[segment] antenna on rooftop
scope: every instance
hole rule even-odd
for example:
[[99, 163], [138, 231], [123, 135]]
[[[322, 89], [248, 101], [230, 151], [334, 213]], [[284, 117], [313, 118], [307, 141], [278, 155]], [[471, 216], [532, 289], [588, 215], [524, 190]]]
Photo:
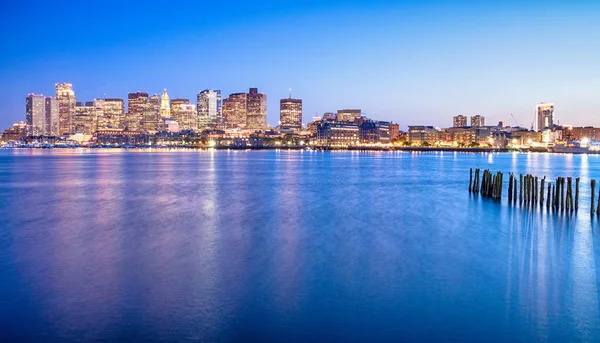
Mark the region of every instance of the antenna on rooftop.
[[289, 88], [289, 97], [291, 100], [292, 96], [292, 88]]

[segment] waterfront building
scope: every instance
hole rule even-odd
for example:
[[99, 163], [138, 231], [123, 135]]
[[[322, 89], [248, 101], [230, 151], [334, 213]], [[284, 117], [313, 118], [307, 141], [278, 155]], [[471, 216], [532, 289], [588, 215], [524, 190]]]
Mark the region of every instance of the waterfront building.
[[161, 132], [172, 132], [170, 133], [179, 132], [180, 130], [179, 123], [175, 120], [171, 118], [161, 118], [159, 122], [158, 131]]
[[[75, 111], [72, 120], [72, 129], [71, 133], [73, 134], [92, 135], [96, 129], [97, 125], [97, 118], [104, 116], [102, 111], [103, 107], [102, 104], [99, 104], [97, 99], [93, 102], [76, 102]], [[96, 110], [96, 106], [100, 107]]]
[[59, 124], [58, 105], [58, 101], [53, 97], [45, 97], [45, 135], [50, 136], [59, 136]]
[[2, 136], [2, 141], [4, 142], [19, 141], [23, 141], [27, 135], [27, 130], [28, 124], [24, 121], [21, 121], [14, 123], [12, 127], [7, 129], [3, 131]]
[[105, 129], [99, 130], [95, 132], [92, 139], [96, 144], [103, 145], [148, 145], [150, 140], [149, 137], [145, 132], [128, 130], [124, 129], [115, 128], [113, 129]]
[[158, 129], [160, 118], [161, 99], [156, 93], [149, 98], [147, 107], [144, 113], [142, 123], [142, 128], [144, 131], [151, 132], [157, 131]]
[[341, 147], [356, 146], [360, 142], [359, 125], [354, 123], [320, 122], [317, 126], [317, 131], [316, 136], [318, 145], [332, 147]]
[[288, 98], [286, 99], [280, 99], [280, 131], [283, 133], [291, 133], [302, 130], [302, 99], [297, 99]]
[[546, 128], [549, 128], [553, 126], [554, 104], [552, 103], [542, 103], [537, 104], [536, 109], [536, 131], [541, 131]]
[[468, 146], [475, 143], [480, 144], [488, 144], [492, 134], [490, 127], [472, 126], [464, 126], [462, 127], [458, 127], [448, 128], [441, 132], [441, 140], [447, 142], [452, 142], [461, 145]]
[[440, 131], [432, 126], [409, 126], [408, 134], [408, 138], [411, 143], [421, 144], [425, 143], [432, 144], [440, 140]]
[[128, 94], [128, 106], [127, 117], [125, 125], [122, 125], [121, 128], [126, 127], [131, 130], [137, 130], [142, 128], [142, 122], [146, 113], [148, 112], [149, 108], [149, 98], [148, 93], [139, 91], [137, 92]]
[[337, 111], [336, 120], [339, 122], [353, 122], [361, 117], [361, 113], [362, 113], [360, 109], [343, 109]]
[[480, 115], [476, 115], [471, 117], [471, 126], [479, 127], [484, 126], [485, 126], [485, 117]]
[[600, 141], [600, 129], [592, 126], [587, 126], [585, 127], [572, 127], [567, 130], [565, 136], [567, 136], [569, 140], [575, 140], [579, 141], [586, 140], [592, 141], [597, 140], [595, 141]]
[[453, 117], [453, 127], [463, 127], [468, 125], [467, 122], [467, 117], [463, 115], [458, 115]]
[[233, 93], [227, 98], [223, 100], [223, 115], [226, 127], [231, 128], [237, 128], [242, 129], [246, 128], [247, 118], [247, 99], [248, 101], [247, 93]]
[[376, 144], [378, 143], [387, 144], [391, 143], [390, 132], [390, 123], [383, 121], [366, 120], [359, 125], [359, 133], [360, 143], [365, 144]]
[[266, 94], [258, 93], [258, 88], [250, 88], [249, 92], [247, 96], [247, 100], [246, 129], [255, 130], [265, 130], [267, 126], [266, 121], [266, 100], [267, 102]]
[[390, 133], [390, 140], [393, 141], [398, 140], [400, 135], [400, 125], [397, 123], [389, 123]]
[[33, 94], [29, 94], [26, 99], [26, 123], [29, 127], [30, 131], [29, 134], [33, 136], [38, 136], [45, 135], [46, 129], [45, 101], [45, 97], [42, 95]]
[[170, 103], [168, 94], [166, 89], [165, 88], [161, 97], [160, 114], [161, 118], [169, 118], [171, 117], [170, 108]]
[[56, 98], [58, 102], [59, 131], [59, 135], [68, 134], [72, 133], [73, 129], [73, 118], [75, 114], [76, 97], [71, 83], [55, 83]]
[[220, 90], [202, 90], [197, 96], [197, 117], [198, 129], [204, 129], [212, 126], [216, 126], [221, 124], [223, 120], [221, 92]]

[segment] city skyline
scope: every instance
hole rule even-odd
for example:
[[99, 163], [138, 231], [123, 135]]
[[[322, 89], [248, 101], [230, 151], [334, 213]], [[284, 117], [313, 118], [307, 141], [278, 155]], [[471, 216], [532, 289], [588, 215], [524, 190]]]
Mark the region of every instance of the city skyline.
[[[305, 119], [341, 108], [361, 108], [368, 116], [398, 122], [404, 129], [410, 124], [429, 124], [446, 127], [449, 116], [482, 114], [491, 123], [502, 121], [514, 126], [510, 113], [526, 128], [534, 123], [535, 109], [532, 104], [551, 102], [557, 105], [555, 116], [561, 124], [600, 125], [597, 115], [600, 72], [594, 66], [600, 52], [591, 42], [599, 30], [593, 14], [600, 5], [588, 4], [580, 6], [548, 3], [475, 5], [462, 2], [449, 4], [375, 1], [365, 8], [364, 3], [355, 1], [320, 4], [285, 4], [266, 2], [259, 10], [247, 5], [224, 7], [214, 3], [204, 9], [215, 14], [201, 22], [188, 17], [160, 24], [159, 11], [152, 11], [152, 1], [142, 8], [139, 17], [153, 25], [140, 25], [139, 18], [110, 27], [94, 22], [82, 25], [85, 16], [72, 15], [89, 11], [93, 4], [76, 4], [59, 10], [35, 1], [25, 4], [25, 9], [9, 4], [1, 25], [12, 28], [3, 49], [19, 53], [3, 53], [1, 77], [5, 81], [0, 87], [6, 101], [0, 106], [0, 126], [6, 127], [23, 117], [23, 97], [30, 93], [52, 95], [51, 85], [57, 82], [73, 83], [78, 99], [89, 102], [96, 98], [126, 98], [127, 94], [138, 90], [152, 94], [168, 89], [171, 97], [193, 99], [202, 89], [220, 89], [224, 96], [254, 86], [269, 96], [267, 102], [267, 124], [277, 126], [279, 100], [287, 97], [289, 88], [293, 88], [293, 96], [304, 99], [303, 110]], [[53, 37], [37, 44], [26, 44], [28, 38], [43, 32], [48, 25], [54, 25], [56, 30], [71, 30], [71, 35]], [[133, 11], [132, 4], [117, 4], [118, 11], [107, 13], [107, 22], [116, 21], [119, 13]], [[174, 5], [173, 10], [193, 12], [199, 5]], [[33, 22], [24, 19], [24, 14], [40, 19]]]

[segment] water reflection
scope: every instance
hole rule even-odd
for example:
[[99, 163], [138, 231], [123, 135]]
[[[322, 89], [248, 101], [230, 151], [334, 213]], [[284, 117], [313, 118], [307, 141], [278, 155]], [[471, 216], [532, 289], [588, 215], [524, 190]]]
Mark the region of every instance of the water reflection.
[[[589, 217], [589, 180], [600, 175], [598, 156], [534, 154], [392, 153], [269, 151], [111, 152], [99, 151], [31, 151], [0, 152], [0, 217], [4, 224], [0, 234], [1, 303], [13, 315], [0, 317], [0, 325], [13, 341], [76, 341], [83, 333], [88, 340], [167, 341], [274, 341], [326, 339], [340, 341], [430, 341], [443, 336], [451, 341], [473, 341], [484, 336], [501, 341], [559, 342], [600, 340], [600, 328], [597, 217]], [[580, 212], [574, 215], [558, 214], [538, 205], [527, 209], [478, 197], [467, 192], [469, 167], [533, 174], [553, 180], [558, 176], [581, 177]]]

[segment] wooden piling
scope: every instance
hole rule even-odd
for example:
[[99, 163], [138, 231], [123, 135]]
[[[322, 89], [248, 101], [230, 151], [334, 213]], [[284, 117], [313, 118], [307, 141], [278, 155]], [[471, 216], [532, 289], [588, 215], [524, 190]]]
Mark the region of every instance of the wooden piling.
[[567, 180], [567, 191], [566, 208], [567, 212], [572, 212], [573, 208], [572, 193], [572, 177], [568, 177]]
[[551, 196], [551, 188], [552, 186], [549, 182], [547, 188], [546, 208], [548, 209], [550, 208]]
[[469, 184], [468, 191], [471, 192], [472, 190], [472, 186], [473, 174], [473, 170], [474, 169], [470, 168], [470, 175]]
[[565, 182], [564, 178], [561, 177], [560, 179], [561, 181], [561, 190], [560, 195], [561, 207], [561, 211], [563, 211], [565, 206], [565, 199], [564, 180]]
[[519, 184], [520, 188], [519, 195], [519, 202], [522, 203], [523, 201], [523, 192], [524, 188], [523, 181], [523, 176], [524, 175], [520, 174], [520, 179]]
[[513, 176], [513, 203], [516, 204], [517, 198], [517, 181], [516, 177]]
[[541, 180], [541, 187], [539, 195], [540, 197], [540, 206], [543, 206], [544, 202], [544, 198], [545, 180], [546, 177], [544, 176]]
[[594, 204], [595, 200], [595, 192], [596, 180], [591, 180], [591, 199], [590, 214], [593, 215], [595, 211], [595, 208]]
[[578, 207], [579, 193], [579, 186], [580, 178], [576, 178], [575, 202], [575, 211], [578, 211]]

